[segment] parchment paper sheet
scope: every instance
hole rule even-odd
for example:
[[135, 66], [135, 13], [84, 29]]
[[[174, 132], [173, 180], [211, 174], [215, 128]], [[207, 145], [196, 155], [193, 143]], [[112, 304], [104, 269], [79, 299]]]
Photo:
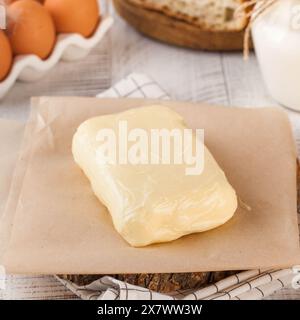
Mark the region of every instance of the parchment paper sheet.
[[10, 273], [85, 274], [184, 272], [230, 270], [240, 270], [289, 266], [300, 263], [297, 219], [296, 212], [296, 152], [288, 119], [282, 111], [270, 108], [256, 109], [223, 108], [197, 104], [161, 102], [182, 114], [191, 128], [205, 128], [205, 142], [225, 172], [241, 199], [251, 207], [251, 212], [240, 207], [232, 220], [217, 229], [203, 233], [190, 235], [170, 243], [155, 245], [144, 248], [131, 248], [113, 228], [109, 214], [93, 194], [87, 179], [73, 161], [71, 153], [71, 139], [78, 125], [89, 117], [116, 112], [127, 109], [153, 103], [152, 101], [124, 99], [68, 98], [40, 98], [34, 100], [30, 122], [27, 126], [22, 147], [22, 156], [17, 166], [6, 210], [4, 215], [15, 215], [13, 229], [2, 262]]
[[3, 215], [7, 201], [16, 163], [18, 159], [20, 148], [21, 142], [23, 137], [25, 125], [24, 123], [12, 120], [0, 119], [0, 169], [1, 167], [0, 174], [0, 257], [4, 246], [6, 238], [9, 237], [11, 224], [14, 215], [10, 213], [7, 218]]

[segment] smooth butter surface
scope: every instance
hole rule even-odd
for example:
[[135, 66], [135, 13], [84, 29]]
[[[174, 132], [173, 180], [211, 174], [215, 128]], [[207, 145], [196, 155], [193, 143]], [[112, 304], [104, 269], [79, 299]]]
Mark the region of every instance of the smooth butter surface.
[[[96, 140], [100, 129], [113, 129], [117, 134], [120, 121], [127, 121], [128, 130], [139, 128], [143, 129], [150, 133], [150, 129], [178, 129], [182, 130], [187, 128], [181, 116], [167, 107], [159, 106], [151, 106], [134, 109], [120, 113], [90, 119], [81, 124], [73, 138], [73, 154], [75, 162], [80, 166], [90, 181], [94, 192], [99, 199], [108, 209], [112, 217], [115, 228], [127, 242], [133, 246], [144, 246], [149, 244], [174, 240], [184, 235], [208, 230], [222, 225], [232, 217], [237, 207], [237, 198], [234, 190], [228, 182], [224, 173], [220, 168], [208, 149], [204, 147], [204, 171], [199, 175], [186, 175], [187, 164], [141, 164], [135, 165], [129, 164], [103, 164], [99, 162], [99, 147], [102, 143]], [[193, 143], [197, 138], [193, 135]]]

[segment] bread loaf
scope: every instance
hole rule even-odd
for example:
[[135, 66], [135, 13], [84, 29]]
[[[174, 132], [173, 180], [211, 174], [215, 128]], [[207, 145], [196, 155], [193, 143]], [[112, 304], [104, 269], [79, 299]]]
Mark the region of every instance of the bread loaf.
[[130, 2], [148, 9], [161, 12], [171, 17], [179, 19], [198, 26], [203, 30], [214, 31], [240, 31], [245, 28], [247, 21], [246, 12], [238, 16], [238, 17], [234, 14], [236, 10], [241, 4], [248, 0], [127, 0]]

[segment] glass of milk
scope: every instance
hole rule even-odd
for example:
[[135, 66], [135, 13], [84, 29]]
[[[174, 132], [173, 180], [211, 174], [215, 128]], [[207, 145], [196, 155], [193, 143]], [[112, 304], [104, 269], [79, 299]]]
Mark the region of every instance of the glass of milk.
[[252, 34], [256, 53], [259, 63], [267, 88], [274, 99], [284, 106], [300, 111], [300, 0], [278, 0], [278, 2], [264, 12], [252, 25]]

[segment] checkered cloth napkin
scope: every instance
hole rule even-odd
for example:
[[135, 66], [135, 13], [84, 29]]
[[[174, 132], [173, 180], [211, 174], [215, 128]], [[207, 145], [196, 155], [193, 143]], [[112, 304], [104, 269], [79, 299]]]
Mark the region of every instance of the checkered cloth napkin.
[[[299, 288], [300, 286], [300, 266], [294, 268], [279, 270], [254, 270], [242, 272], [229, 277], [205, 288], [200, 289], [192, 288], [190, 290], [178, 291], [167, 295], [158, 293], [142, 287], [134, 286], [107, 276], [97, 280], [90, 284], [85, 286], [78, 286], [70, 281], [57, 277], [63, 284], [66, 287], [81, 298], [91, 300], [174, 300], [178, 299], [185, 300], [232, 300], [261, 299], [266, 297], [278, 290], [285, 287], [293, 286]], [[122, 97], [133, 98], [145, 98], [165, 100], [169, 99], [167, 93], [155, 82], [145, 75], [133, 73], [110, 89], [99, 95], [97, 97], [116, 98]]]

